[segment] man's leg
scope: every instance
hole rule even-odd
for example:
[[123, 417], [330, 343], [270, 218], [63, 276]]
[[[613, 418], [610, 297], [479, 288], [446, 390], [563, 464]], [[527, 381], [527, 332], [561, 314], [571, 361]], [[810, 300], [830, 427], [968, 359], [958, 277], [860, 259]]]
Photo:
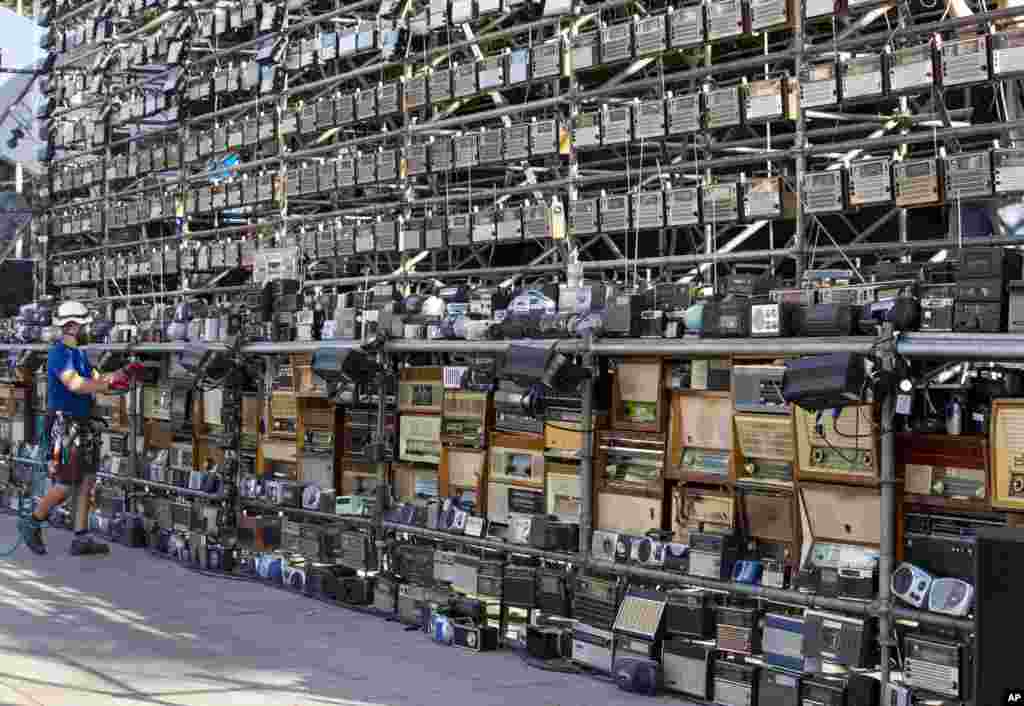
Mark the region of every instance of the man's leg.
[[67, 496], [67, 488], [61, 484], [55, 484], [40, 501], [35, 511], [28, 517], [19, 518], [18, 530], [25, 544], [35, 553], [41, 555], [47, 553], [41, 530], [42, 525], [47, 519], [51, 510], [65, 500]]
[[93, 538], [89, 532], [88, 525], [88, 515], [91, 497], [96, 480], [95, 474], [87, 474], [76, 486], [77, 494], [73, 501], [75, 503], [74, 530], [75, 535], [70, 549], [71, 555], [88, 555], [109, 553], [109, 546]]

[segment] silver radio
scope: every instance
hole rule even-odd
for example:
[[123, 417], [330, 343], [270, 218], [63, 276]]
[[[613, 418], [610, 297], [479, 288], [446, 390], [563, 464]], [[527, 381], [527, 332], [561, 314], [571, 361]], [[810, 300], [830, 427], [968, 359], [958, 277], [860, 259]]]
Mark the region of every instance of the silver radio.
[[994, 178], [993, 180], [995, 192], [999, 194], [1006, 193], [1014, 193], [1024, 191], [1024, 150], [1016, 149], [1003, 149], [997, 148], [992, 151], [992, 158]]
[[989, 81], [989, 56], [986, 39], [983, 35], [966, 39], [947, 41], [941, 45], [940, 54], [942, 72], [941, 76], [943, 86], [948, 87]]
[[559, 150], [559, 125], [557, 120], [553, 119], [548, 119], [544, 120], [536, 120], [530, 124], [530, 148], [533, 156], [549, 154], [556, 154]]
[[663, 137], [666, 133], [665, 114], [665, 103], [659, 99], [639, 101], [634, 105], [634, 139], [639, 140]]
[[659, 53], [666, 50], [666, 30], [665, 15], [657, 15], [635, 20], [633, 29], [636, 55], [639, 57], [651, 53]]
[[893, 199], [890, 164], [890, 160], [886, 158], [856, 162], [850, 165], [848, 171], [848, 199], [851, 207], [890, 203]]
[[931, 44], [915, 46], [892, 50], [889, 54], [889, 78], [890, 90], [894, 93], [925, 90], [930, 89], [933, 83], [934, 62], [933, 49]]
[[596, 111], [582, 112], [575, 116], [573, 124], [573, 143], [576, 148], [580, 148], [600, 146], [601, 142], [601, 113]]
[[945, 164], [945, 189], [946, 199], [950, 201], [980, 197], [990, 197], [993, 193], [993, 177], [991, 157], [989, 151], [983, 151], [947, 156]]
[[707, 129], [716, 129], [738, 125], [741, 121], [741, 108], [740, 93], [737, 85], [717, 88], [705, 87], [705, 95], [704, 124]]
[[664, 225], [664, 212], [663, 191], [642, 192], [632, 194], [632, 225], [635, 230], [644, 229], [661, 229]]
[[530, 156], [530, 127], [527, 123], [503, 128], [504, 159], [509, 160], [516, 160], [525, 159]]
[[624, 195], [603, 196], [600, 200], [600, 214], [601, 232], [608, 233], [624, 231], [629, 228], [629, 199]]
[[757, 703], [756, 698], [757, 674], [758, 666], [750, 664], [720, 660], [716, 660], [713, 667], [713, 692], [716, 703], [722, 706], [753, 706]]
[[757, 177], [743, 183], [743, 214], [746, 221], [780, 218], [783, 214], [783, 180], [779, 177]]
[[694, 225], [700, 223], [700, 200], [698, 188], [694, 187], [669, 190], [665, 195], [666, 215], [666, 226]]
[[500, 127], [489, 130], [482, 130], [479, 137], [478, 144], [479, 157], [481, 163], [497, 162], [502, 160], [504, 152], [503, 145], [503, 131]]
[[538, 79], [558, 76], [561, 69], [561, 45], [560, 40], [533, 46], [531, 54], [531, 72], [533, 79]]
[[804, 175], [802, 196], [805, 213], [826, 213], [842, 211], [844, 207], [844, 188], [842, 171], [837, 170], [822, 172], [814, 172]]
[[907, 160], [895, 163], [893, 169], [893, 176], [895, 199], [896, 205], [902, 207], [938, 203], [942, 197], [941, 176], [938, 160], [933, 158]]
[[708, 42], [717, 42], [727, 38], [740, 35], [744, 30], [743, 3], [739, 0], [715, 0], [706, 4], [705, 8], [706, 16], [706, 34]]
[[497, 224], [497, 239], [501, 241], [514, 241], [521, 240], [523, 236], [522, 229], [521, 211], [520, 207], [509, 207], [501, 209]]
[[496, 238], [495, 211], [488, 209], [475, 212], [473, 216], [472, 239], [472, 243], [480, 243], [493, 242]]
[[602, 29], [600, 35], [601, 59], [603, 63], [608, 64], [632, 58], [633, 52], [632, 22], [623, 22]]
[[737, 221], [739, 219], [737, 184], [712, 184], [702, 187], [702, 209], [704, 222], [712, 225], [722, 223]]
[[907, 635], [904, 640], [904, 683], [910, 686], [957, 699], [968, 696], [965, 684], [964, 646], [960, 643], [912, 635]]
[[599, 64], [599, 36], [597, 32], [586, 32], [578, 35], [573, 38], [571, 47], [572, 67], [575, 70], [591, 68]]
[[623, 105], [605, 106], [602, 110], [602, 145], [606, 146], [616, 144], [628, 143], [631, 139], [632, 133], [632, 112], [628, 106]]
[[1024, 74], [1024, 31], [1016, 29], [992, 34], [990, 40], [992, 68], [993, 77], [1002, 78]]
[[672, 48], [677, 50], [698, 46], [704, 42], [704, 17], [702, 4], [686, 4], [676, 8], [669, 8], [668, 20], [669, 24], [669, 43]]
[[885, 92], [885, 78], [883, 74], [883, 59], [881, 53], [854, 56], [842, 62], [840, 66], [840, 73], [842, 84], [842, 100], [851, 101], [881, 98]]
[[707, 700], [711, 697], [711, 677], [715, 651], [713, 646], [696, 643], [679, 638], [675, 638], [664, 641], [662, 657], [664, 676], [664, 686], [668, 690]]
[[667, 132], [671, 135], [695, 133], [701, 129], [701, 93], [691, 93], [678, 96], [669, 95], [666, 99]]
[[[833, 60], [816, 63], [807, 63], [803, 68], [799, 81], [800, 91], [800, 108], [806, 108], [824, 107], [836, 105], [839, 101], [839, 97], [836, 64]], [[831, 3], [828, 9], [831, 13]]]

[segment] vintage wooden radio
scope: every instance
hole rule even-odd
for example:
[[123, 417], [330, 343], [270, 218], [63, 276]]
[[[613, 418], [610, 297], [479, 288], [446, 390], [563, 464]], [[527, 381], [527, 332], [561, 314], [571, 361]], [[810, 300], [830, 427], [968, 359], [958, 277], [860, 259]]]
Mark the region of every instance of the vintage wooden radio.
[[727, 487], [706, 487], [690, 484], [677, 484], [672, 491], [671, 526], [675, 542], [686, 543], [691, 532], [729, 533], [735, 528], [736, 504], [734, 492]]
[[[843, 596], [866, 599], [873, 598], [877, 589], [877, 560], [881, 540], [879, 520], [881, 509], [881, 492], [876, 488], [849, 486], [801, 481], [799, 493], [805, 510], [811, 548], [801, 569], [808, 583], [821, 594], [831, 596]], [[901, 541], [898, 537], [896, 544], [900, 547]]]
[[489, 467], [489, 481], [500, 481], [528, 487], [544, 488], [544, 446], [542, 440], [515, 434], [491, 433], [490, 438]]
[[630, 358], [616, 362], [612, 383], [612, 405], [611, 424], [614, 429], [655, 433], [664, 432], [664, 422], [666, 403], [664, 388], [662, 382], [662, 371], [661, 360], [656, 358]]
[[298, 420], [298, 411], [297, 400], [294, 394], [278, 392], [272, 395], [270, 405], [270, 422], [268, 432], [271, 437], [295, 439]]
[[870, 404], [856, 404], [844, 407], [836, 418], [829, 414], [822, 415], [820, 425], [816, 413], [800, 408], [794, 410], [797, 444], [797, 474], [799, 480], [817, 480], [831, 482], [876, 485], [878, 481], [878, 435], [874, 417], [875, 407]]
[[579, 465], [572, 463], [561, 463], [548, 460], [545, 467], [546, 485], [545, 495], [546, 499], [547, 513], [557, 518], [561, 522], [580, 523], [582, 510], [582, 494]]
[[664, 435], [639, 432], [611, 431], [598, 432], [598, 465], [602, 472], [598, 486], [600, 490], [612, 493], [660, 498], [663, 493], [665, 441]]
[[489, 406], [489, 393], [459, 390], [444, 390], [442, 405], [442, 424], [441, 439], [447, 445], [474, 448], [482, 448], [486, 446], [487, 436], [487, 422]]
[[484, 509], [484, 499], [486, 488], [486, 470], [487, 456], [485, 451], [445, 447], [441, 454], [440, 479], [448, 485], [439, 489], [444, 496], [460, 498], [464, 501], [468, 498], [475, 499], [473, 511], [480, 514]]
[[795, 573], [800, 559], [802, 531], [797, 497], [792, 489], [768, 488], [739, 483], [736, 490], [737, 513], [746, 534], [756, 542], [756, 557], [763, 562], [778, 562], [790, 573]]
[[991, 441], [991, 460], [993, 476], [992, 504], [996, 507], [1014, 510], [1024, 509], [1024, 438], [1019, 431], [1024, 425], [1024, 400], [1016, 399], [993, 400], [992, 406]]
[[792, 418], [788, 415], [748, 414], [735, 414], [734, 421], [736, 431], [735, 466], [737, 479], [755, 483], [792, 485], [796, 453]]
[[440, 414], [442, 410], [442, 401], [444, 396], [443, 377], [443, 367], [411, 367], [400, 370], [398, 410], [402, 413], [427, 414]]
[[982, 437], [938, 434], [900, 433], [897, 437], [897, 475], [904, 478], [904, 492], [908, 501], [928, 505], [958, 507], [965, 505], [983, 509], [988, 506], [990, 494], [988, 441]]
[[396, 495], [400, 501], [408, 503], [416, 502], [421, 505], [424, 499], [432, 499], [440, 497], [440, 474], [438, 468], [420, 465], [401, 463], [392, 464], [392, 474]]
[[442, 419], [438, 416], [419, 415], [406, 413], [401, 415], [399, 425], [399, 457], [402, 461], [436, 464], [440, 464], [441, 444], [441, 429]]
[[731, 400], [725, 396], [689, 392], [673, 394], [669, 441], [668, 477], [690, 481], [716, 483], [726, 482], [733, 478], [733, 470], [731, 461], [732, 437], [730, 430], [733, 412]]

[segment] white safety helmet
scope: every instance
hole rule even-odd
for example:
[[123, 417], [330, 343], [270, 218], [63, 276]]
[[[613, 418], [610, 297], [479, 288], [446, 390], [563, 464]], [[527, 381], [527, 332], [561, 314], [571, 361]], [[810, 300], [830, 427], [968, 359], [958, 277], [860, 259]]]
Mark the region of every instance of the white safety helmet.
[[74, 301], [66, 301], [59, 306], [56, 316], [54, 318], [54, 325], [62, 327], [69, 323], [76, 323], [80, 325], [86, 325], [92, 323], [92, 318], [90, 313], [86, 306], [80, 302]]

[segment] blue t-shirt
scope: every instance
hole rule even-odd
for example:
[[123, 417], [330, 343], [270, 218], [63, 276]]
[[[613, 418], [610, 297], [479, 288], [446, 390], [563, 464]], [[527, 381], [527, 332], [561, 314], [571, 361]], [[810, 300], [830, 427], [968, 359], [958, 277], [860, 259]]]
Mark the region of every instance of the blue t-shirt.
[[74, 370], [83, 378], [90, 379], [93, 375], [93, 369], [84, 350], [65, 345], [63, 341], [57, 341], [50, 349], [48, 355], [48, 388], [47, 392], [48, 408], [50, 412], [62, 411], [66, 416], [77, 417], [90, 417], [93, 401], [92, 395], [75, 393], [66, 387], [60, 376], [68, 370]]

